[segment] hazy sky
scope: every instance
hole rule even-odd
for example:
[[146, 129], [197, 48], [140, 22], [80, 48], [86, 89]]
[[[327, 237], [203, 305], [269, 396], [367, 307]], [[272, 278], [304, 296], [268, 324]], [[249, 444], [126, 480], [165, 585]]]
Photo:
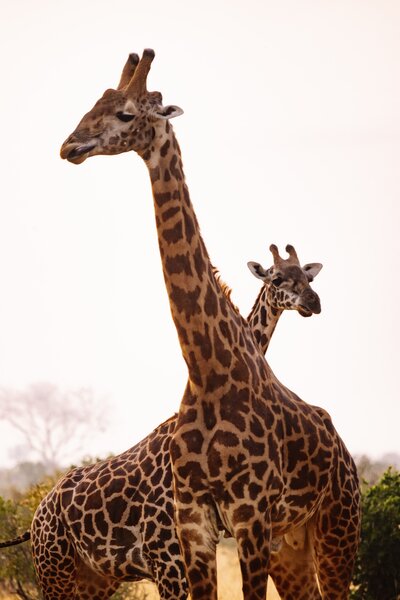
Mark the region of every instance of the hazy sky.
[[[248, 260], [257, 260], [270, 267], [269, 243], [295, 245], [302, 262], [319, 261], [325, 266], [313, 285], [322, 301], [322, 314], [305, 320], [295, 313], [282, 316], [267, 358], [278, 378], [307, 401], [327, 408], [350, 451], [375, 455], [400, 450], [398, 374], [399, 305], [400, 101], [400, 3], [396, 0], [181, 1], [93, 0], [3, 0], [0, 34], [2, 141], [0, 148], [0, 385], [23, 387], [34, 381], [51, 381], [62, 386], [89, 386], [110, 400], [110, 428], [86, 449], [92, 455], [125, 450], [178, 409], [187, 376], [169, 311], [158, 251], [150, 185], [146, 167], [135, 154], [93, 158], [77, 167], [59, 159], [59, 147], [106, 88], [115, 86], [128, 53], [152, 46], [156, 52], [148, 86], [162, 92], [165, 102], [180, 105], [186, 112], [173, 123], [182, 149], [187, 180], [210, 256], [234, 291], [233, 299], [247, 316], [260, 286], [245, 267]], [[0, 423], [0, 464], [5, 464], [18, 437]]]

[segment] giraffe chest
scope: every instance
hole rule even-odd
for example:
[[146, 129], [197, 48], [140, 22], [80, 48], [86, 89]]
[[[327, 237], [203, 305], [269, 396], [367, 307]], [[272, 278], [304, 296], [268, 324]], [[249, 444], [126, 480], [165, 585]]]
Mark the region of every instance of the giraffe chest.
[[[313, 410], [298, 399], [290, 397], [275, 399], [271, 395], [272, 386], [264, 386], [262, 395], [254, 395], [250, 388], [232, 384], [217, 400], [207, 397], [197, 398], [195, 403], [192, 396], [180, 414], [171, 446], [172, 461], [180, 499], [189, 504], [196, 498], [210, 499], [222, 513], [231, 514], [235, 506], [251, 506], [251, 512], [269, 513], [279, 532], [299, 524], [316, 509], [326, 491], [333, 462], [333, 439], [322, 426], [321, 419]], [[229, 523], [222, 520], [227, 529], [231, 531]]]

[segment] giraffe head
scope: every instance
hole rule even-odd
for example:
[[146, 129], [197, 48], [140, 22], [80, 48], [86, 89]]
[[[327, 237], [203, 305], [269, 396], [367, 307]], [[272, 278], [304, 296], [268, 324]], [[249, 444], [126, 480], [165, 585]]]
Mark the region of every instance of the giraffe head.
[[130, 54], [122, 72], [117, 89], [107, 89], [91, 110], [83, 117], [75, 130], [62, 145], [60, 153], [62, 157], [75, 164], [81, 164], [88, 156], [117, 154], [131, 150], [135, 151], [145, 158], [150, 149], [156, 134], [157, 123], [179, 116], [184, 111], [175, 105], [163, 106], [161, 92], [147, 92], [146, 81], [151, 65], [155, 55], [153, 50], [145, 49], [140, 60], [137, 54]]
[[309, 263], [301, 267], [294, 247], [290, 245], [286, 245], [286, 250], [289, 255], [289, 259], [283, 259], [279, 254], [277, 246], [273, 244], [269, 247], [274, 259], [274, 264], [267, 270], [262, 267], [259, 263], [249, 261], [248, 266], [253, 275], [263, 281], [268, 287], [268, 298], [271, 306], [278, 309], [290, 309], [297, 310], [302, 316], [307, 317], [321, 312], [321, 307], [319, 297], [310, 287], [310, 283], [322, 268], [322, 264], [318, 263]]

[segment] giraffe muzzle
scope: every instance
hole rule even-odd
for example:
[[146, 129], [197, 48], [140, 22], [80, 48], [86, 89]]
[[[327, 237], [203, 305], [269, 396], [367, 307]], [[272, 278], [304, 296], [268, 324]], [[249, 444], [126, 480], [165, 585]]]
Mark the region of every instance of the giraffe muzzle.
[[318, 295], [313, 292], [311, 293], [304, 293], [299, 304], [299, 312], [301, 316], [308, 317], [314, 314], [320, 314], [321, 310], [321, 306], [320, 301]]
[[92, 143], [86, 144], [70, 143], [62, 146], [60, 153], [61, 159], [66, 159], [71, 162], [78, 164], [84, 161], [87, 157], [90, 152], [96, 147], [96, 143], [90, 142]]

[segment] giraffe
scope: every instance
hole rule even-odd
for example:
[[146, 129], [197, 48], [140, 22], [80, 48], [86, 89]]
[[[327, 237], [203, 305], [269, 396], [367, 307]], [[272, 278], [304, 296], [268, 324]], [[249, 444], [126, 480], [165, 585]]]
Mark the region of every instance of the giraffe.
[[290, 257], [286, 260], [280, 257], [277, 246], [273, 243], [270, 248], [274, 261], [273, 266], [266, 270], [257, 262], [249, 261], [248, 266], [253, 275], [262, 280], [264, 284], [247, 319], [250, 327], [262, 353], [266, 354], [270, 340], [280, 316], [285, 309], [296, 309], [304, 317], [308, 317], [315, 313], [319, 313], [321, 309], [318, 296], [314, 293], [309, 285], [322, 268], [321, 263], [308, 263], [301, 268], [296, 251], [292, 245], [287, 245], [286, 250]]
[[77, 165], [94, 155], [120, 153], [133, 150], [144, 160], [149, 172], [153, 194], [156, 224], [163, 273], [172, 315], [189, 378], [180, 406], [170, 446], [174, 486], [175, 522], [192, 600], [217, 600], [216, 551], [220, 522], [237, 543], [245, 600], [265, 599], [272, 540], [288, 534], [304, 526], [311, 542], [322, 598], [338, 599], [347, 598], [359, 536], [359, 488], [353, 464], [342, 450], [340, 439], [330, 419], [314, 407], [304, 402], [277, 380], [258, 346], [249, 326], [219, 286], [201, 234], [185, 180], [179, 146], [169, 120], [184, 112], [175, 105], [163, 106], [160, 92], [147, 92], [147, 78], [154, 56], [153, 50], [145, 50], [130, 79], [123, 74], [118, 89], [106, 91], [63, 144], [60, 156]]
[[[157, 428], [136, 446], [118, 456], [87, 467], [74, 469], [61, 478], [55, 487], [41, 502], [34, 517], [30, 530], [14, 540], [0, 543], [0, 548], [28, 540], [32, 536], [32, 552], [40, 585], [45, 599], [60, 598], [65, 594], [76, 600], [83, 600], [86, 595], [97, 598], [109, 598], [123, 581], [147, 578], [157, 583], [162, 599], [183, 599], [187, 597], [187, 585], [185, 580], [183, 563], [173, 522], [173, 497], [169, 450], [169, 443], [177, 420], [174, 416]], [[288, 260], [281, 259], [274, 244], [270, 248], [274, 256], [274, 265], [266, 271], [258, 262], [247, 263], [254, 276], [262, 279], [263, 284], [247, 320], [265, 353], [283, 310], [296, 310], [304, 317], [320, 311], [319, 298], [308, 285], [307, 302], [301, 301], [304, 296], [304, 281], [299, 269], [293, 269], [293, 262], [300, 267], [294, 247], [286, 246], [291, 255]], [[282, 546], [271, 558], [270, 574], [283, 600], [320, 598], [313, 565], [306, 547], [296, 548], [296, 541], [278, 540]], [[319, 263], [308, 263], [301, 268], [310, 283], [323, 266]], [[118, 554], [112, 555], [112, 543], [106, 539], [114, 527], [117, 533], [111, 533], [111, 539], [119, 539]], [[95, 491], [101, 499], [100, 504], [86, 505]], [[130, 523], [124, 518], [125, 502], [128, 502]], [[108, 550], [106, 556], [96, 554], [100, 545]], [[133, 477], [137, 483], [133, 491], [131, 481]], [[108, 504], [115, 497], [119, 498], [118, 503]], [[231, 292], [225, 285], [221, 284], [227, 294]], [[90, 519], [85, 518], [88, 512], [92, 515]]]

